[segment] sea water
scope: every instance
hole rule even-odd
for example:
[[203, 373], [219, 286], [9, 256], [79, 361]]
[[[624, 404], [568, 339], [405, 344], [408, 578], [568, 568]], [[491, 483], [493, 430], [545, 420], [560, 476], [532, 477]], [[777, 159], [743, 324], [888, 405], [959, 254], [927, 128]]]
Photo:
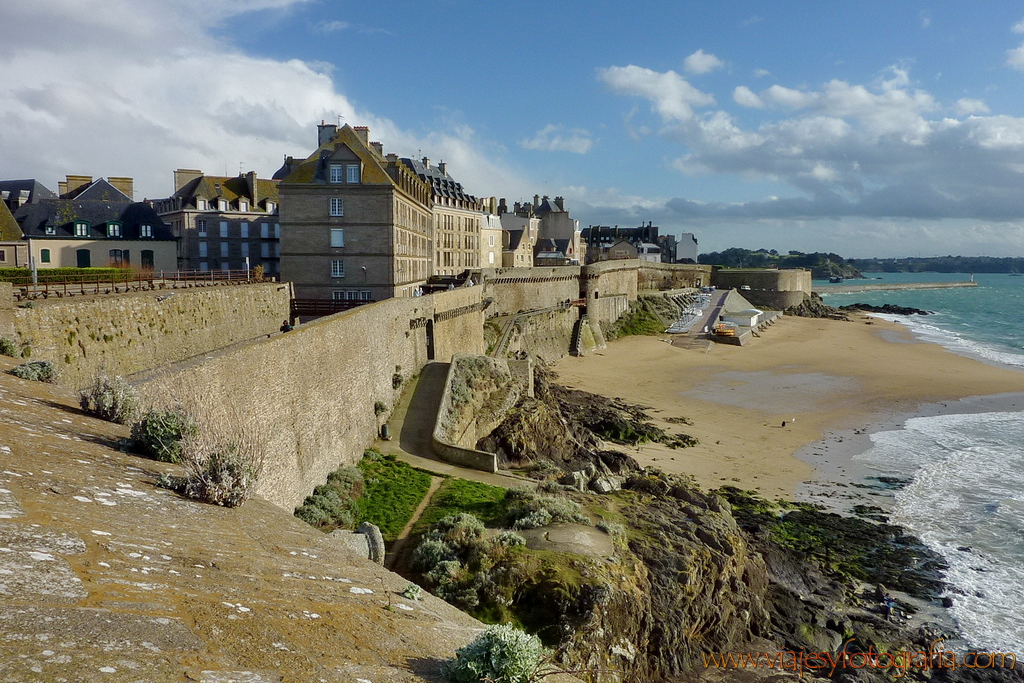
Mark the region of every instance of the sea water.
[[[910, 483], [895, 494], [890, 521], [908, 528], [945, 559], [953, 613], [967, 641], [977, 650], [1011, 652], [1024, 657], [1024, 411], [949, 414], [911, 418], [899, 429], [871, 434], [872, 447], [855, 457], [874, 470], [910, 478]], [[828, 284], [814, 284], [829, 305], [837, 306], [857, 302], [909, 306], [936, 312], [928, 316], [881, 316], [905, 324], [921, 340], [939, 343], [953, 352], [1017, 370], [1024, 369], [1024, 278], [1000, 274], [976, 274], [976, 288], [887, 291], [827, 295]], [[966, 281], [970, 274], [881, 274], [882, 282]]]

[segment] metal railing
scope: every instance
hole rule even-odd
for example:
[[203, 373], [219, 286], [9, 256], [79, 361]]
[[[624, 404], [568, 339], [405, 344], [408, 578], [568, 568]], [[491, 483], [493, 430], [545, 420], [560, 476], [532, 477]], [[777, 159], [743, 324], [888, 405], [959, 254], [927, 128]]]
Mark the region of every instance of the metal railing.
[[290, 306], [291, 317], [325, 316], [364, 305], [374, 303], [374, 300], [336, 300], [314, 299], [292, 299]]
[[215, 285], [244, 284], [257, 281], [252, 270], [208, 270], [204, 271], [147, 271], [101, 277], [80, 276], [57, 279], [46, 278], [44, 273], [40, 273], [39, 281], [33, 284], [31, 276], [11, 279], [14, 299], [19, 300], [55, 297], [59, 298], [86, 295], [116, 294], [137, 291], [186, 288]]

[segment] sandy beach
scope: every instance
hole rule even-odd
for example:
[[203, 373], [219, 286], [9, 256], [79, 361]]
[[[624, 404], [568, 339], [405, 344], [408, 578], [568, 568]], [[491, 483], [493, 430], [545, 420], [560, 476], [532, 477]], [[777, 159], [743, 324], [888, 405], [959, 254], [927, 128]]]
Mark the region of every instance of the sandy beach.
[[[769, 497], [792, 497], [801, 482], [815, 477], [814, 468], [794, 455], [799, 449], [822, 439], [826, 433], [866, 428], [918, 410], [922, 406], [976, 396], [1024, 392], [1024, 373], [994, 366], [948, 352], [939, 345], [919, 342], [901, 325], [855, 313], [851, 322], [785, 316], [746, 347], [715, 345], [708, 351], [675, 347], [658, 337], [625, 337], [587, 357], [565, 357], [554, 366], [561, 384], [647, 406], [655, 422], [672, 433], [685, 432], [701, 440], [696, 447], [674, 450], [656, 443], [626, 450], [642, 464], [694, 476], [700, 485], [713, 488], [727, 483], [756, 490]], [[665, 419], [686, 416], [693, 425], [671, 424]]]

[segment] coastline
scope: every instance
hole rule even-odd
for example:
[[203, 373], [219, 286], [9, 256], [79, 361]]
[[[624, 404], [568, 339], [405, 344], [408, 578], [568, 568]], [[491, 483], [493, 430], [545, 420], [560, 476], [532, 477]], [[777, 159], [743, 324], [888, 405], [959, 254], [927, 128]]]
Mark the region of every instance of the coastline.
[[[1001, 399], [1024, 407], [1024, 373], [950, 352], [938, 344], [918, 340], [905, 325], [857, 313], [849, 322], [786, 316], [746, 347], [715, 345], [707, 352], [673, 347], [662, 337], [626, 337], [587, 357], [565, 357], [554, 366], [561, 384], [647, 406], [654, 422], [672, 433], [684, 432], [700, 439], [700, 445], [676, 451], [658, 443], [635, 448], [620, 447], [641, 462], [674, 473], [691, 475], [706, 489], [731, 484], [771, 498], [803, 496], [804, 482], [848, 475], [850, 458], [871, 446], [870, 433], [897, 428], [909, 418], [943, 412], [986, 412], [992, 407], [970, 408], [974, 404], [990, 406]], [[669, 423], [670, 417], [687, 417], [693, 425]]]

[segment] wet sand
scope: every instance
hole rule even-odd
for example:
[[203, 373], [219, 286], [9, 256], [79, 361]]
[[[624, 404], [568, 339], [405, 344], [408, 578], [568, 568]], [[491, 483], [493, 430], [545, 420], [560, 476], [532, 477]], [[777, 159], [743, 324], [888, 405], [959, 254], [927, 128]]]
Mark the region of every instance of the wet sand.
[[[815, 479], [813, 446], [796, 458], [797, 451], [828, 437], [836, 444], [852, 441], [841, 449], [848, 453], [856, 434], [917, 412], [921, 407], [976, 396], [1024, 392], [1024, 372], [993, 366], [948, 352], [939, 345], [919, 342], [901, 325], [855, 313], [851, 322], [784, 317], [745, 347], [715, 345], [708, 351], [675, 347], [658, 337], [626, 337], [585, 358], [565, 357], [554, 366], [561, 384], [648, 406], [655, 423], [673, 433], [684, 432], [700, 439], [699, 446], [676, 450], [652, 443], [636, 449], [621, 447], [643, 464], [693, 476], [701, 486], [716, 487], [727, 483], [758, 491], [767, 496], [792, 497], [802, 481]], [[687, 417], [694, 425], [666, 423], [670, 417]]]

